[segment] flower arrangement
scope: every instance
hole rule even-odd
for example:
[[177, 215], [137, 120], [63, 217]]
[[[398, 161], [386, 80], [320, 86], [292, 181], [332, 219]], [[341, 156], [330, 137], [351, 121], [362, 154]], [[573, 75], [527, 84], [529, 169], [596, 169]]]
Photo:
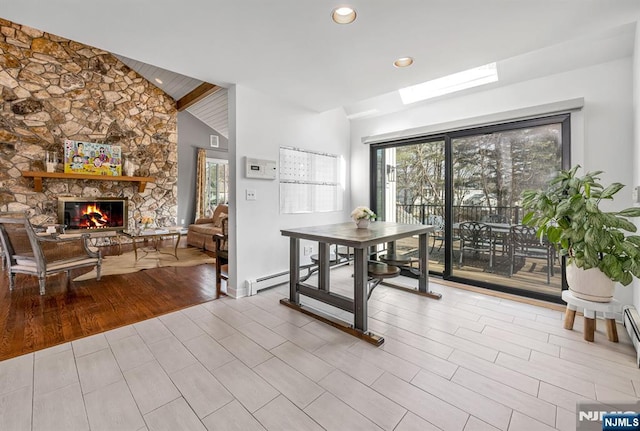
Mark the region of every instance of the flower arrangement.
[[152, 222], [153, 224], [153, 218], [149, 216], [142, 216], [139, 222], [143, 224], [145, 229], [148, 229], [151, 224]]
[[357, 206], [351, 213], [351, 218], [356, 222], [363, 219], [368, 220], [375, 220], [376, 216], [376, 215], [372, 210], [367, 207], [363, 206]]

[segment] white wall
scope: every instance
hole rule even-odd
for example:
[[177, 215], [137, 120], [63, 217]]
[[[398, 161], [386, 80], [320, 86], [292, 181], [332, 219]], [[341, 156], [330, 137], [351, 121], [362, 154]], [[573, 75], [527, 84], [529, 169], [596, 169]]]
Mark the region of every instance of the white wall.
[[[279, 146], [289, 146], [332, 153], [344, 157], [347, 168], [346, 178], [349, 178], [349, 124], [342, 108], [318, 114], [274, 99], [254, 90], [237, 85], [229, 91], [230, 145], [230, 173], [235, 180], [231, 191], [230, 208], [231, 274], [228, 291], [234, 296], [245, 296], [245, 281], [288, 270], [289, 254], [289, 239], [280, 235], [280, 229], [327, 224], [347, 221], [350, 213], [349, 194], [344, 194], [343, 211], [311, 214], [279, 214], [279, 180], [246, 179], [244, 166], [246, 157], [279, 161]], [[245, 197], [246, 189], [255, 189], [257, 200], [248, 202]]]
[[[386, 116], [352, 121], [351, 138], [351, 161], [352, 169], [351, 186], [352, 198], [368, 193], [369, 183], [368, 163], [369, 159], [369, 146], [361, 143], [363, 137], [372, 136], [488, 115], [577, 98], [584, 98], [584, 109], [572, 116], [572, 165], [579, 164], [587, 170], [604, 170], [603, 183], [618, 181], [628, 186], [618, 196], [615, 203], [618, 210], [632, 205], [631, 192], [633, 184], [639, 184], [634, 178], [634, 161], [633, 157], [634, 139], [632, 60], [627, 58], [586, 68], [458, 97], [452, 97], [429, 103], [416, 104], [415, 108]], [[627, 304], [633, 301], [633, 287], [616, 289], [616, 298]]]
[[[640, 185], [640, 111], [639, 107], [640, 101], [640, 35], [637, 22], [636, 27], [632, 72], [633, 74], [633, 107], [634, 129], [634, 142], [633, 161], [634, 169], [633, 171], [634, 177], [633, 186]], [[636, 309], [640, 310], [640, 280], [635, 279], [633, 284], [634, 292], [633, 303]]]

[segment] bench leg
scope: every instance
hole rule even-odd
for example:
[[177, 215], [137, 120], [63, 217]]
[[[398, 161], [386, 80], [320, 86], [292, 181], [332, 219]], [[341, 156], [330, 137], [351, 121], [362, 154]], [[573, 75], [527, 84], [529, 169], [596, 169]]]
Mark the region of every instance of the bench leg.
[[614, 313], [610, 313], [606, 312], [608, 313], [604, 313], [605, 321], [606, 322], [607, 336], [608, 340], [612, 342], [618, 342], [618, 338], [617, 329]]
[[591, 342], [594, 342], [594, 337], [596, 326], [595, 311], [585, 310], [584, 313], [584, 340]]
[[564, 329], [568, 329], [569, 330], [573, 329], [575, 319], [576, 311], [576, 307], [572, 305], [568, 304], [565, 313], [564, 325]]

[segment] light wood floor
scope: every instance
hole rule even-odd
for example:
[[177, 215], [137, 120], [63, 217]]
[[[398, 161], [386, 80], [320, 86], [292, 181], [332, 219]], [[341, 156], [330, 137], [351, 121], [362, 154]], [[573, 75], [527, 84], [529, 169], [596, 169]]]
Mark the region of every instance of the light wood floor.
[[[287, 295], [287, 286], [267, 290], [249, 298], [215, 300], [33, 353], [0, 362], [0, 430], [231, 430], [448, 430], [575, 430], [576, 402], [585, 400], [610, 401], [637, 401], [640, 394], [640, 373], [635, 363], [635, 353], [622, 327], [618, 327], [621, 343], [609, 343], [600, 323], [594, 344], [583, 341], [581, 319], [577, 320], [574, 332], [562, 329], [562, 312], [432, 283], [431, 288], [444, 296], [438, 301], [383, 286], [376, 288], [369, 302], [369, 328], [385, 337], [384, 345], [377, 348], [288, 308], [277, 302]], [[352, 282], [349, 266], [330, 272], [335, 288], [347, 293]]]

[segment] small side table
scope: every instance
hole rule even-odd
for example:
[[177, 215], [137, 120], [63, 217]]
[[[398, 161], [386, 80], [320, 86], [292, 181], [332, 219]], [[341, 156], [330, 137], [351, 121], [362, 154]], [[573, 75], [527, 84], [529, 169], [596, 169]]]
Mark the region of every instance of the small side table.
[[144, 230], [139, 232], [122, 230], [118, 232], [119, 235], [123, 235], [131, 239], [134, 251], [135, 261], [139, 261], [138, 254], [138, 250], [139, 250], [145, 254], [139, 258], [141, 259], [149, 253], [149, 250], [143, 247], [138, 249], [137, 245], [137, 240], [141, 239], [145, 240], [152, 240], [153, 242], [152, 250], [158, 253], [166, 254], [170, 254], [159, 250], [159, 241], [166, 238], [172, 238], [174, 241], [174, 246], [173, 255], [177, 261], [178, 259], [177, 249], [180, 242], [181, 234], [179, 231], [171, 231], [167, 229], [160, 229], [158, 230]]
[[594, 342], [594, 335], [596, 327], [596, 312], [603, 312], [605, 320], [608, 340], [612, 342], [618, 342], [618, 337], [615, 319], [615, 312], [621, 312], [621, 305], [619, 301], [613, 299], [609, 302], [602, 303], [585, 300], [578, 298], [569, 290], [562, 291], [562, 298], [567, 304], [564, 323], [564, 329], [573, 329], [576, 311], [579, 308], [583, 309], [584, 319], [584, 340]]

